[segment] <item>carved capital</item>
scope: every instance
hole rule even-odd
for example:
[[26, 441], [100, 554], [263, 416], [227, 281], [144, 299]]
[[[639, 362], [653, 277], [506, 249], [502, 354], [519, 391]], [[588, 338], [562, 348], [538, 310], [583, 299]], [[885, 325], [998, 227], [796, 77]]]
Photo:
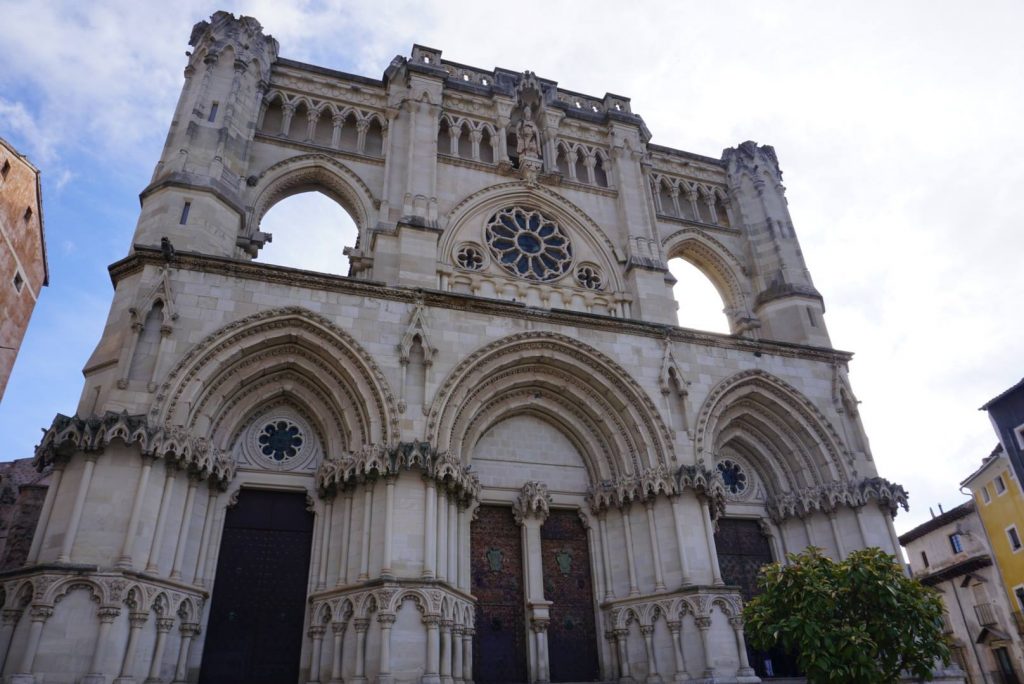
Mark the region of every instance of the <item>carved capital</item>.
[[335, 622], [331, 624], [332, 632], [336, 635], [344, 635], [347, 628], [348, 622]]
[[394, 624], [397, 618], [396, 614], [386, 613], [379, 613], [377, 619], [380, 624], [382, 628], [391, 628]]
[[188, 622], [184, 622], [180, 625], [179, 630], [183, 636], [193, 637], [200, 632], [200, 626], [198, 623]]
[[440, 622], [440, 616], [436, 615], [423, 615], [422, 621], [429, 629], [433, 628], [437, 628]]
[[513, 505], [513, 514], [517, 524], [522, 525], [525, 519], [531, 517], [539, 518], [542, 523], [548, 516], [552, 499], [545, 484], [533, 480], [524, 484]]
[[550, 620], [542, 618], [533, 618], [531, 621], [531, 626], [532, 630], [536, 633], [546, 633], [549, 625]]
[[162, 617], [157, 619], [156, 623], [157, 631], [166, 633], [170, 631], [173, 627], [175, 622], [175, 618], [168, 618]]
[[54, 609], [49, 606], [32, 606], [30, 613], [32, 621], [45, 621], [53, 615]]
[[149, 618], [149, 613], [140, 611], [131, 611], [129, 614], [129, 623], [132, 628], [140, 628], [145, 625]]
[[97, 611], [97, 615], [101, 623], [111, 623], [119, 616], [121, 612], [120, 608], [114, 607], [102, 607]]
[[705, 631], [709, 629], [711, 625], [711, 617], [700, 616], [695, 618], [695, 624], [700, 631]]
[[370, 621], [368, 618], [358, 618], [353, 620], [353, 624], [356, 631], [358, 633], [360, 632], [365, 633], [369, 627]]
[[310, 627], [307, 633], [309, 637], [314, 639], [318, 639], [322, 638], [325, 632], [325, 626], [321, 625], [315, 625]]
[[738, 631], [742, 631], [744, 627], [744, 621], [742, 617], [738, 615], [729, 617], [728, 621], [730, 625], [734, 630]]
[[641, 635], [645, 636], [652, 636], [654, 632], [654, 625], [640, 625], [640, 631]]
[[24, 611], [21, 609], [2, 609], [2, 623], [5, 625], [13, 625], [17, 623]]
[[681, 629], [682, 624], [680, 620], [671, 620], [666, 622], [668, 627], [673, 636], [677, 635]]

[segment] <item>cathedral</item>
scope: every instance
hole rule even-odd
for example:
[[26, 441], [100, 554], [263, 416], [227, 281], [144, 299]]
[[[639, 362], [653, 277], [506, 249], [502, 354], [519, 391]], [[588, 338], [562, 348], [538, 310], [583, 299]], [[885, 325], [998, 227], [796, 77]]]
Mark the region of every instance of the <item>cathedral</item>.
[[[579, 94], [535, 73], [468, 67], [418, 44], [376, 79], [280, 58], [278, 44], [255, 19], [219, 12], [193, 27], [181, 94], [125, 257], [109, 267], [114, 292], [104, 332], [84, 370], [84, 386], [74, 416], [56, 415], [36, 451], [35, 465], [53, 474], [25, 565], [1, 574], [3, 675], [8, 683], [487, 684], [505, 682], [759, 682], [796, 674], [786, 656], [748, 648], [741, 613], [761, 565], [813, 544], [838, 559], [865, 545], [898, 551], [892, 521], [907, 492], [878, 476], [846, 373], [851, 354], [831, 347], [821, 297], [802, 258], [774, 149], [746, 141], [713, 158], [658, 145], [626, 96]], [[309, 190], [322, 192], [350, 214], [358, 230], [347, 277], [254, 262], [271, 236], [260, 223], [276, 202]], [[668, 261], [679, 257], [701, 269], [723, 297], [729, 335], [678, 328]]]

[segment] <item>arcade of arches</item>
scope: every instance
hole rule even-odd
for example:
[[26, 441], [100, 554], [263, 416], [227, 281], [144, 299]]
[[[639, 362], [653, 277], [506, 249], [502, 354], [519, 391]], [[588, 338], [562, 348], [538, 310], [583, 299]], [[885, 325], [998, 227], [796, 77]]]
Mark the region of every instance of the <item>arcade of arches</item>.
[[[790, 673], [784, 657], [747, 650], [740, 610], [758, 565], [814, 543], [837, 558], [865, 545], [896, 549], [891, 522], [907, 493], [878, 476], [846, 370], [851, 354], [834, 349], [787, 210], [775, 151], [748, 141], [714, 159], [657, 145], [626, 97], [582, 95], [528, 72], [467, 67], [421, 45], [393, 61], [379, 80], [288, 61], [255, 19], [219, 12], [194, 27], [182, 94], [127, 257], [109, 267], [115, 290], [105, 330], [86, 366], [80, 404], [52, 421], [34, 457], [52, 480], [25, 565], [0, 577], [2, 675], [15, 684], [240, 682], [341, 684], [551, 682], [754, 682]], [[678, 327], [667, 258], [683, 257], [708, 277], [724, 307], [725, 329], [713, 333]], [[270, 230], [274, 212], [318, 190], [350, 217], [357, 235], [330, 245], [311, 240], [301, 220]], [[270, 264], [269, 234], [290, 230], [307, 242], [301, 249], [348, 256], [347, 276]]]

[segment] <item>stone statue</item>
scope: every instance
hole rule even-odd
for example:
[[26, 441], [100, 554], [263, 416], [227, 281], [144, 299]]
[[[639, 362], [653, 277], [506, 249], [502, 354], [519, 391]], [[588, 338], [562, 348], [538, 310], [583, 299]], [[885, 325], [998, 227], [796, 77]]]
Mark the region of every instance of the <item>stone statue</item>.
[[528, 104], [523, 111], [523, 116], [517, 127], [517, 154], [521, 157], [540, 157], [540, 140], [539, 129], [532, 120], [532, 112], [531, 108]]

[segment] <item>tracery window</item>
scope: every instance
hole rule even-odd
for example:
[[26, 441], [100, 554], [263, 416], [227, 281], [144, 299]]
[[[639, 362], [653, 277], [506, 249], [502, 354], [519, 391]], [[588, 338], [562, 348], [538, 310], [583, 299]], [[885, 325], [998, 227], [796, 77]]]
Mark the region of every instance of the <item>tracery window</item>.
[[747, 487], [747, 477], [740, 465], [732, 460], [727, 459], [717, 463], [717, 468], [721, 474], [727, 491], [732, 494], [739, 494], [744, 492]]
[[456, 252], [455, 257], [456, 262], [460, 268], [473, 271], [478, 271], [482, 269], [485, 263], [485, 257], [480, 248], [471, 243], [465, 243], [460, 245]]
[[304, 441], [302, 433], [298, 426], [290, 421], [282, 419], [266, 424], [257, 438], [261, 453], [266, 457], [278, 463], [282, 463], [296, 457], [301, 450]]
[[578, 267], [575, 274], [578, 284], [587, 289], [599, 291], [604, 288], [603, 279], [599, 268], [592, 264], [587, 263]]
[[492, 216], [486, 227], [485, 234], [487, 242], [499, 264], [512, 274], [534, 281], [551, 281], [561, 277], [572, 267], [572, 246], [562, 229], [552, 220], [535, 210], [518, 207], [512, 207], [498, 211]]

